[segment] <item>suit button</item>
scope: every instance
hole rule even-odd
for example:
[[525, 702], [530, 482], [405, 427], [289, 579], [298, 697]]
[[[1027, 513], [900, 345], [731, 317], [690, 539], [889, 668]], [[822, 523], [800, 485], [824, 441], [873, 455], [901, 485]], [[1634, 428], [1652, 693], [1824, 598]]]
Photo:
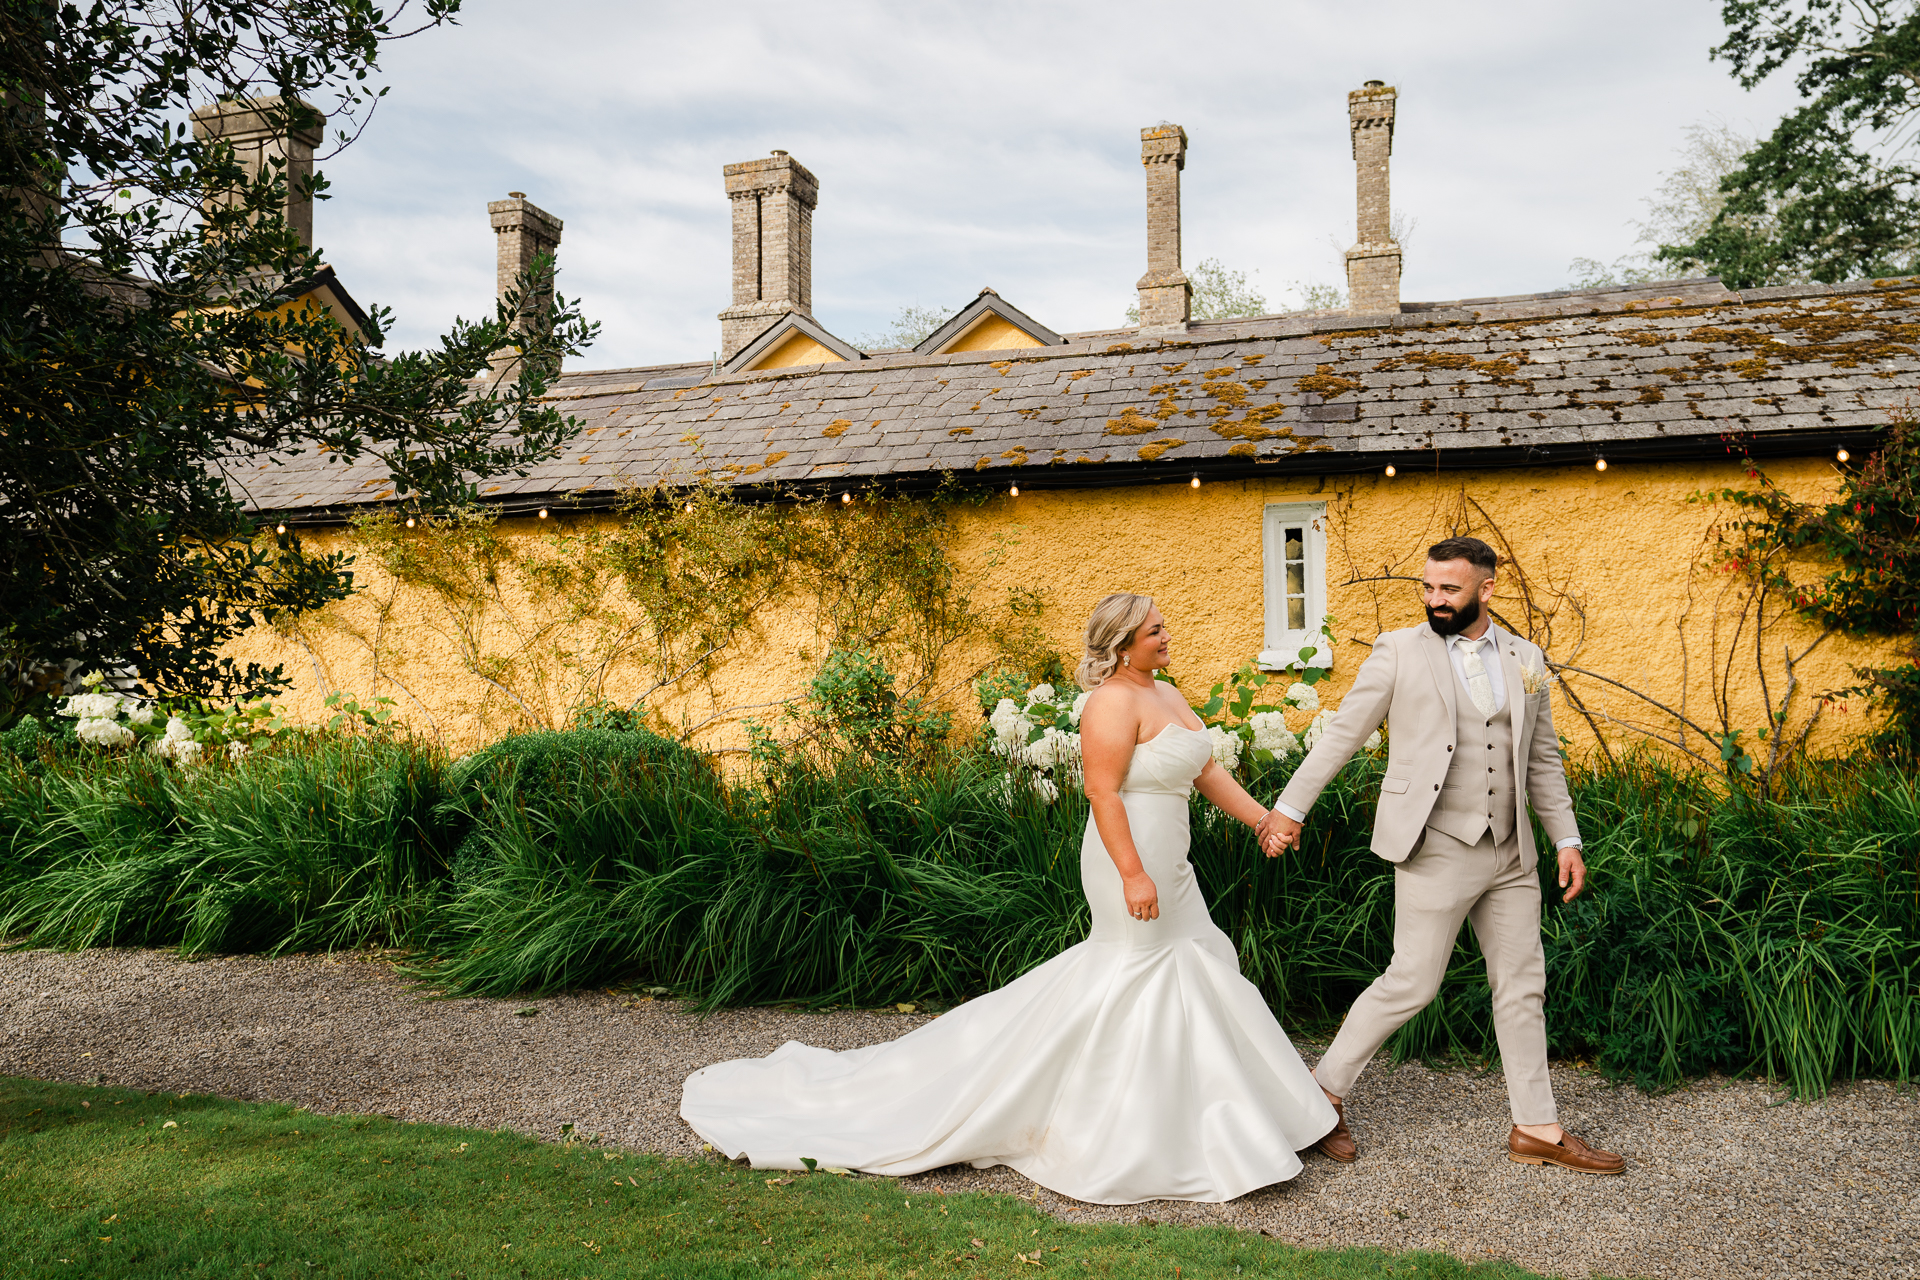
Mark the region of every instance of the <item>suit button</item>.
[[1493, 722], [1490, 718], [1486, 723], [1487, 727], [1491, 727]]
[[1488, 793], [1491, 796], [1495, 794], [1495, 791], [1491, 788]]
[[1435, 784], [1433, 789], [1437, 792], [1441, 789], [1439, 784]]
[[1454, 748], [1452, 744], [1448, 744], [1446, 748], [1447, 752], [1453, 752]]

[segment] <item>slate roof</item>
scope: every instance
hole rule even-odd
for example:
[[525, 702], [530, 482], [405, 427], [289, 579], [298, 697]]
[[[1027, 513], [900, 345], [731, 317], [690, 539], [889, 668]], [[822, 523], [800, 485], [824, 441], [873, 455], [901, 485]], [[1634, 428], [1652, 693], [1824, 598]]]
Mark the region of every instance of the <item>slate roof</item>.
[[[1312, 313], [1197, 323], [1183, 337], [1145, 337], [1130, 329], [1071, 335], [1059, 346], [945, 356], [885, 353], [857, 362], [714, 376], [704, 363], [563, 374], [553, 398], [584, 425], [564, 456], [523, 477], [482, 482], [481, 497], [515, 512], [562, 501], [609, 504], [628, 486], [710, 480], [776, 491], [867, 486], [929, 487], [945, 476], [1034, 487], [1085, 487], [1280, 473], [1331, 474], [1398, 466], [1479, 467], [1664, 457], [1805, 454], [1868, 443], [1920, 388], [1920, 278], [1729, 292], [1712, 279], [1407, 306], [1394, 317]], [[252, 508], [291, 519], [327, 521], [392, 497], [377, 462], [349, 466], [315, 456], [239, 470], [233, 478]]]

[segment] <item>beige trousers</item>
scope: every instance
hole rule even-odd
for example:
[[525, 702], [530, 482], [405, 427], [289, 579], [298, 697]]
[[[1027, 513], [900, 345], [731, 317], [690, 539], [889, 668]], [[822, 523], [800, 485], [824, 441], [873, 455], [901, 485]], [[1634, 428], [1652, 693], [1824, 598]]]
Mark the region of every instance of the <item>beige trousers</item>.
[[1416, 852], [1396, 867], [1394, 953], [1389, 967], [1356, 1001], [1314, 1075], [1325, 1089], [1342, 1099], [1390, 1035], [1424, 1008], [1438, 992], [1463, 920], [1470, 920], [1486, 960], [1492, 995], [1492, 1011], [1515, 1124], [1555, 1124], [1557, 1113], [1548, 1073], [1544, 1016], [1545, 966], [1540, 931], [1541, 897], [1536, 873], [1522, 866], [1517, 835], [1497, 845], [1490, 831], [1472, 846], [1428, 827]]

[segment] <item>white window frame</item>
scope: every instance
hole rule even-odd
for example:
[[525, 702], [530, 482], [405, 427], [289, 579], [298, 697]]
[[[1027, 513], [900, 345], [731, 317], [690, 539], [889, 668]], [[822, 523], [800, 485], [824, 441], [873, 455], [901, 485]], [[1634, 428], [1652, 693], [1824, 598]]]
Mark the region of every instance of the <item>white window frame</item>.
[[[1326, 577], [1326, 537], [1327, 507], [1325, 503], [1269, 503], [1264, 506], [1262, 538], [1265, 623], [1264, 647], [1257, 664], [1265, 670], [1293, 670], [1309, 664], [1302, 661], [1298, 652], [1310, 642], [1317, 642], [1311, 666], [1332, 667], [1332, 652], [1319, 632], [1327, 610]], [[1284, 529], [1290, 526], [1304, 526], [1305, 629], [1288, 628]]]

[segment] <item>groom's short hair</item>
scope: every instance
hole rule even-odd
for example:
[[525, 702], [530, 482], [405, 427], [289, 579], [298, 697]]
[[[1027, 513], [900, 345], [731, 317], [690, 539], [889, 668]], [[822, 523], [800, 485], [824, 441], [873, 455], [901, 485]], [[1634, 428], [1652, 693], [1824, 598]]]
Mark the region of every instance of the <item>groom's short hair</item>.
[[1431, 546], [1428, 551], [1428, 559], [1435, 561], [1465, 560], [1489, 576], [1494, 575], [1498, 560], [1496, 553], [1490, 545], [1477, 538], [1463, 536], [1445, 539]]

